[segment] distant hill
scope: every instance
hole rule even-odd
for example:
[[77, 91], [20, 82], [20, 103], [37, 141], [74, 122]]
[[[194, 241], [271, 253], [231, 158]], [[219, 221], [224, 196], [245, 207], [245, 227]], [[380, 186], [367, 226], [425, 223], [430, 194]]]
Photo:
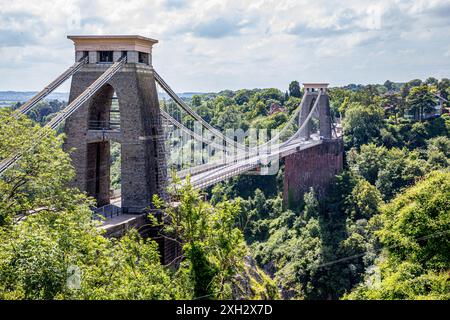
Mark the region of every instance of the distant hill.
[[[177, 95], [181, 98], [187, 98], [189, 99], [193, 97], [191, 96], [197, 95], [201, 95], [206, 93], [198, 92], [184, 92], [182, 93], [177, 93]], [[164, 92], [161, 94], [160, 92], [160, 98], [169, 99], [169, 95]]]
[[[4, 106], [8, 106], [14, 103], [20, 102], [24, 102], [28, 100], [36, 94], [38, 92], [31, 92], [9, 91], [0, 91], [0, 107]], [[68, 99], [69, 94], [67, 93], [55, 92], [50, 94], [50, 95], [46, 97], [46, 100], [54, 100], [67, 101]]]
[[[0, 107], [8, 106], [14, 103], [20, 102], [24, 102], [28, 100], [38, 92], [32, 92], [10, 91], [0, 91]], [[45, 100], [54, 100], [67, 101], [69, 96], [69, 92], [55, 92], [47, 96]], [[196, 92], [187, 92], [183, 93], [176, 93], [182, 98], [190, 98], [194, 95], [199, 94], [203, 94]], [[169, 97], [165, 92], [162, 98], [168, 99]]]

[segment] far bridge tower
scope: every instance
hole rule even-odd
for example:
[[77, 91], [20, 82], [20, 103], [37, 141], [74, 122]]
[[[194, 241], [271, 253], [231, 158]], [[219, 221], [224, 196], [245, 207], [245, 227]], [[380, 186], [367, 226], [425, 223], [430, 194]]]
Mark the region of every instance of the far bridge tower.
[[[304, 195], [312, 186], [319, 198], [324, 196], [335, 175], [341, 172], [343, 168], [343, 156], [344, 152], [342, 139], [333, 136], [332, 122], [327, 83], [304, 83], [304, 95], [302, 103], [299, 120], [299, 127], [305, 122], [315, 103], [319, 99], [315, 111], [318, 115], [319, 122], [318, 126], [321, 143], [315, 146], [290, 155], [285, 158], [285, 172], [283, 194], [283, 198], [285, 206], [290, 207], [294, 207], [301, 203]], [[300, 138], [309, 140], [312, 133], [312, 124], [309, 120], [304, 129], [300, 133]]]

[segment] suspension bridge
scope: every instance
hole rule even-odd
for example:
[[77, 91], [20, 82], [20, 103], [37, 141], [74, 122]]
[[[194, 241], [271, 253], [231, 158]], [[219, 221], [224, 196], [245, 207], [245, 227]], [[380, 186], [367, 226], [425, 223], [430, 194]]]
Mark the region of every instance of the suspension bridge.
[[[71, 155], [76, 174], [73, 185], [96, 199], [100, 210], [105, 213], [114, 208], [116, 213], [129, 214], [139, 214], [150, 205], [153, 193], [167, 199], [167, 188], [173, 184], [171, 171], [175, 172], [183, 184], [189, 179], [193, 187], [203, 189], [237, 175], [248, 174], [275, 174], [280, 159], [284, 158], [286, 165], [284, 198], [286, 202], [291, 200], [298, 201], [304, 191], [311, 187], [324, 188], [342, 168], [342, 148], [340, 127], [333, 122], [330, 112], [327, 84], [319, 83], [304, 84], [304, 95], [299, 105], [282, 128], [268, 137], [263, 134], [234, 136], [222, 132], [206, 121], [174, 91], [152, 65], [152, 47], [159, 41], [139, 36], [68, 36], [75, 44], [75, 63], [11, 115], [16, 118], [29, 113], [36, 105], [71, 77], [70, 102], [42, 128], [41, 135], [34, 145], [15, 152], [0, 162], [0, 176], [7, 174], [8, 170], [19, 163], [24, 154], [31, 151], [49, 131], [63, 127], [67, 138], [64, 147]], [[110, 147], [113, 142], [121, 144], [121, 198], [111, 199], [110, 171], [111, 161]], [[179, 162], [180, 157], [184, 159], [187, 152], [187, 160]]]

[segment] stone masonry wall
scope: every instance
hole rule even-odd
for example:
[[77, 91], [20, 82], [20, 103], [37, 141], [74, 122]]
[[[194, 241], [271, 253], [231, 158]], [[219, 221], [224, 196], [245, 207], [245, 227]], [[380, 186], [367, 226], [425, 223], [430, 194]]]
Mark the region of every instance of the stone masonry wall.
[[343, 143], [341, 139], [335, 140], [324, 140], [322, 144], [316, 146], [285, 157], [285, 172], [284, 183], [283, 200], [286, 207], [294, 207], [302, 201], [304, 193], [308, 192], [311, 187], [316, 191], [319, 197], [323, 197], [336, 174], [340, 173], [343, 168]]

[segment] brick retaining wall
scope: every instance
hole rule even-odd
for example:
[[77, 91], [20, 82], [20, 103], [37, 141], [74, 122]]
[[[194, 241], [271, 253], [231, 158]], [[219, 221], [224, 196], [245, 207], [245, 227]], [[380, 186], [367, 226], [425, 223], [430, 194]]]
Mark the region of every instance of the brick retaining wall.
[[284, 203], [286, 207], [294, 207], [302, 202], [304, 193], [308, 192], [312, 186], [320, 198], [324, 196], [335, 175], [341, 172], [343, 168], [343, 155], [344, 151], [342, 139], [338, 140], [326, 140], [321, 144], [288, 156], [285, 159], [285, 171], [283, 197]]

